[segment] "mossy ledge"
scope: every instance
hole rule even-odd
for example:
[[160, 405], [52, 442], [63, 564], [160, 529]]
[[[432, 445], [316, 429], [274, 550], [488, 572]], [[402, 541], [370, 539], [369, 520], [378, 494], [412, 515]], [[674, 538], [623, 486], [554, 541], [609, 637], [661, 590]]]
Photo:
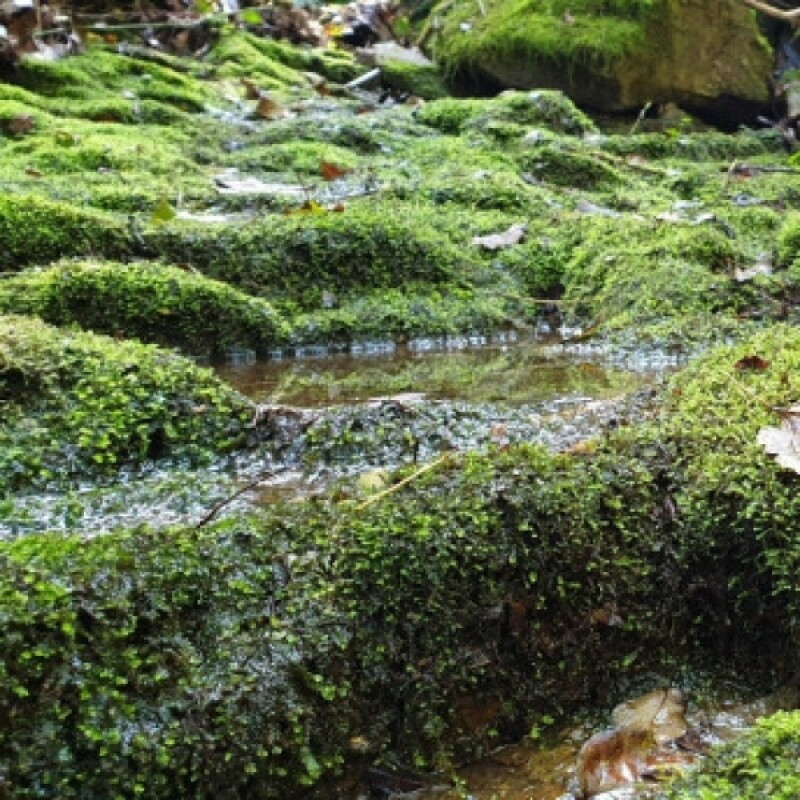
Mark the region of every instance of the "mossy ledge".
[[181, 348], [189, 353], [219, 355], [227, 349], [235, 347], [249, 348], [263, 355], [284, 344], [289, 327], [266, 301], [246, 295], [231, 286], [179, 268], [143, 262], [124, 264], [109, 262], [65, 262], [47, 269], [27, 271], [0, 282], [0, 312], [33, 315], [53, 325], [76, 325], [95, 332]]
[[[793, 522], [800, 511], [797, 475], [781, 471], [755, 444], [757, 429], [800, 393], [800, 332], [778, 326], [735, 347], [720, 348], [674, 379], [658, 419], [599, 438], [579, 456], [551, 455], [532, 447], [481, 456], [450, 456], [394, 494], [366, 504], [359, 499], [297, 504], [206, 528], [119, 532], [90, 541], [39, 535], [0, 546], [1, 675], [0, 771], [12, 797], [146, 796], [152, 798], [295, 798], [352, 759], [352, 745], [439, 769], [549, 715], [558, 718], [592, 700], [617, 698], [631, 679], [674, 680], [692, 659], [785, 678], [796, 669], [800, 603], [795, 589], [800, 547]], [[737, 371], [737, 360], [756, 353], [771, 363], [765, 371]], [[621, 618], [620, 626], [602, 625], [597, 610], [606, 608]]]
[[252, 404], [214, 376], [174, 352], [132, 341], [122, 342], [89, 333], [59, 330], [31, 317], [0, 316], [0, 399], [4, 408], [0, 424], [0, 494], [29, 487], [72, 482], [90, 476], [109, 477], [125, 466], [139, 466], [148, 461], [169, 457], [198, 462], [245, 444], [253, 414]]

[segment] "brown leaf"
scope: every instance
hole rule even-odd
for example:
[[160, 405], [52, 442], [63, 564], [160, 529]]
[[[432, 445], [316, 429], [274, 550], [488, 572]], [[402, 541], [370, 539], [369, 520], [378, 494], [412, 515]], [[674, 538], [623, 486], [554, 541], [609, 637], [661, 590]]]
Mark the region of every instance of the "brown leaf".
[[29, 115], [17, 115], [9, 120], [7, 127], [8, 132], [15, 136], [24, 136], [31, 132], [35, 126], [35, 121], [33, 117]]
[[350, 172], [350, 169], [340, 167], [332, 163], [324, 160], [320, 162], [320, 170], [324, 181], [331, 181], [339, 179]]
[[770, 362], [757, 355], [749, 355], [740, 359], [734, 364], [734, 368], [739, 371], [762, 371], [768, 369]]
[[774, 456], [779, 466], [800, 474], [800, 407], [794, 406], [787, 408], [775, 409], [781, 418], [781, 428], [765, 427], [758, 432], [757, 441], [764, 449], [767, 454]]
[[255, 111], [258, 116], [264, 119], [274, 120], [282, 118], [285, 114], [283, 108], [277, 103], [265, 95], [260, 95]]
[[43, 173], [36, 169], [28, 166], [25, 170], [25, 174], [32, 178], [39, 179], [43, 177]]
[[242, 81], [246, 91], [245, 97], [250, 100], [260, 100], [262, 96], [262, 93], [255, 82], [249, 79], [244, 78]]
[[523, 224], [515, 224], [502, 233], [483, 236], [475, 236], [471, 241], [472, 244], [483, 248], [492, 251], [512, 246], [518, 244], [524, 237], [527, 230], [527, 225]]

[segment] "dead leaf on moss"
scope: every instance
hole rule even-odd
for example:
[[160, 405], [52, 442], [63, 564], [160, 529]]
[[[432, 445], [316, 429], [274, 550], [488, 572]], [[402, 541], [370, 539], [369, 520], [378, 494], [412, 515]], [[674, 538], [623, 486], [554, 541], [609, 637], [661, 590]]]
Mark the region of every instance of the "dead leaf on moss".
[[328, 182], [336, 180], [348, 174], [351, 170], [346, 168], [341, 167], [329, 162], [323, 160], [320, 163], [320, 169], [323, 179]]
[[510, 226], [510, 228], [501, 233], [473, 237], [471, 243], [484, 249], [492, 251], [513, 246], [519, 243], [524, 237], [527, 231], [527, 225], [518, 223]]
[[283, 118], [286, 114], [283, 108], [277, 103], [267, 96], [262, 94], [259, 98], [255, 111], [256, 115], [263, 119], [274, 120]]
[[739, 371], [763, 371], [769, 368], [770, 362], [757, 355], [749, 355], [740, 359], [734, 364], [734, 368]]
[[767, 276], [772, 274], [773, 270], [772, 258], [770, 253], [766, 252], [760, 254], [754, 264], [746, 269], [736, 269], [734, 273], [734, 277], [737, 282], [747, 282], [759, 276]]
[[9, 133], [15, 136], [24, 136], [31, 132], [35, 126], [35, 121], [33, 117], [29, 115], [18, 115], [10, 119], [6, 126]]
[[780, 427], [765, 427], [758, 431], [757, 441], [769, 455], [774, 456], [779, 466], [800, 474], [800, 404], [786, 408], [775, 409], [782, 418]]

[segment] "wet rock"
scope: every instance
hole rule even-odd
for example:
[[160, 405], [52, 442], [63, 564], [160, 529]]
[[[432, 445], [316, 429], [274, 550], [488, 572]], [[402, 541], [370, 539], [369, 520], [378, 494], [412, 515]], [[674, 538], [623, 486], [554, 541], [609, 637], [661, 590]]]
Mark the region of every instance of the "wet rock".
[[612, 718], [616, 727], [594, 735], [583, 745], [578, 756], [577, 774], [582, 797], [610, 799], [630, 796], [631, 789], [641, 782], [658, 780], [684, 768], [694, 760], [695, 753], [678, 747], [675, 741], [686, 734], [685, 707], [682, 693], [674, 688], [656, 690], [619, 706], [613, 710]]

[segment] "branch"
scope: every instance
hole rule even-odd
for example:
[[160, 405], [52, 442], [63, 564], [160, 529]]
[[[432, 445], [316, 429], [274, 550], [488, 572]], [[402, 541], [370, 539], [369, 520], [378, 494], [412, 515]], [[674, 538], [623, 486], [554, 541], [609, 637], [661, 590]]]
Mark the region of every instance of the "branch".
[[768, 3], [761, 0], [741, 0], [744, 4], [768, 16], [788, 22], [793, 23], [800, 21], [800, 9], [788, 10], [781, 10], [774, 7]]

